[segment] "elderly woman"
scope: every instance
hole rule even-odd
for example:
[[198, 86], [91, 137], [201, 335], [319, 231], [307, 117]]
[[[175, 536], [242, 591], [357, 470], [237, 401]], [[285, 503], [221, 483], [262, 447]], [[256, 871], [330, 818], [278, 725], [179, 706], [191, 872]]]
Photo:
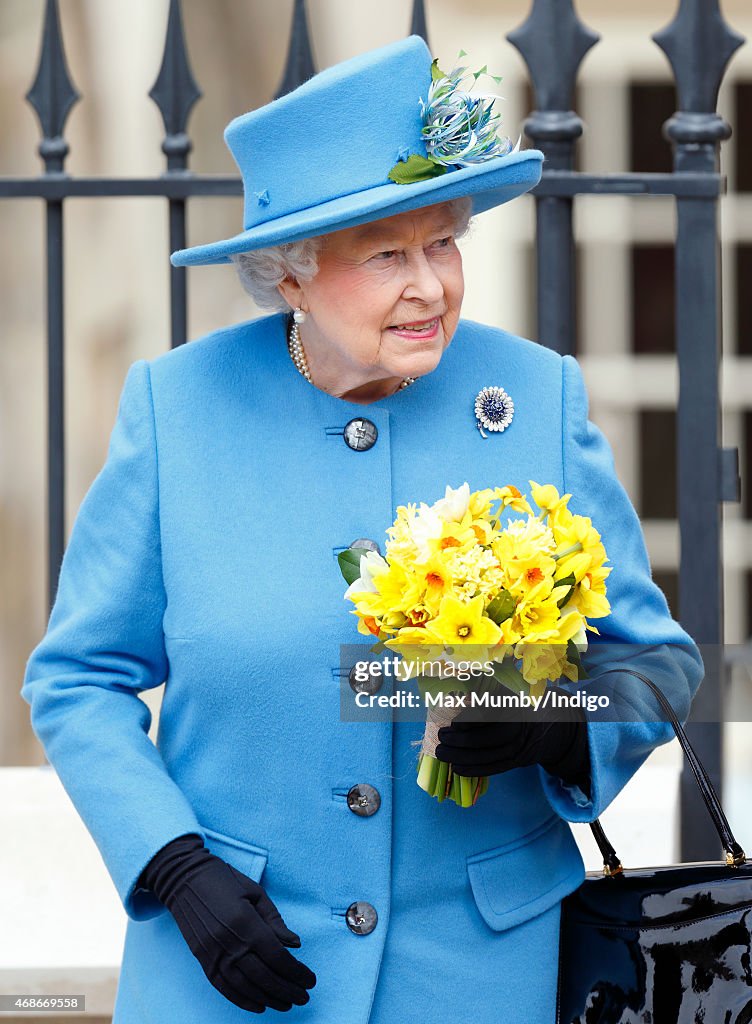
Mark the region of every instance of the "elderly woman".
[[[245, 179], [245, 228], [234, 238], [174, 253], [176, 266], [235, 261], [246, 289], [272, 314], [219, 330], [156, 358], [134, 362], [127, 375], [105, 465], [87, 493], [72, 531], [47, 632], [29, 659], [22, 694], [31, 706], [33, 727], [104, 858], [128, 917], [114, 1024], [232, 1024], [264, 1011], [318, 1024], [497, 1024], [554, 1022], [560, 903], [585, 874], [569, 823], [597, 817], [671, 728], [653, 717], [628, 671], [633, 663], [659, 683], [683, 717], [702, 678], [702, 660], [653, 581], [638, 519], [616, 475], [608, 442], [588, 418], [588, 401], [578, 362], [499, 329], [462, 319], [463, 271], [458, 242], [470, 218], [528, 191], [540, 179], [541, 152], [512, 150], [490, 134], [487, 119], [468, 132], [475, 108], [453, 78], [441, 77], [423, 41], [413, 37], [326, 70], [289, 95], [230, 123], [225, 136]], [[417, 721], [343, 721], [340, 695], [359, 685], [340, 661], [340, 646], [357, 640], [335, 556], [345, 547], [375, 547], [401, 503], [437, 500], [449, 485], [526, 487], [531, 477], [571, 493], [571, 510], [593, 518], [610, 558], [609, 614], [587, 652], [588, 686], [598, 693], [628, 689], [628, 706], [647, 710], [630, 721], [503, 721], [442, 729], [437, 757], [491, 777], [487, 793], [471, 808], [434, 800], [415, 783]], [[437, 97], [466, 109], [454, 155], [435, 141]], [[156, 745], [148, 737], [151, 715], [138, 693], [166, 682]], [[475, 397], [486, 387], [503, 387], [510, 402], [476, 415]]]

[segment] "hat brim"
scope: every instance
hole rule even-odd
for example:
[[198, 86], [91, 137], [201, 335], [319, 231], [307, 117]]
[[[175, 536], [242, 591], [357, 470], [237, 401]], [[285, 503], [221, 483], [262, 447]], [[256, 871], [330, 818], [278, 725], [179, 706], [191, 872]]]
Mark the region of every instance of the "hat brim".
[[228, 239], [175, 251], [170, 258], [173, 267], [230, 263], [230, 256], [241, 252], [317, 236], [426, 206], [465, 196], [473, 198], [473, 214], [481, 213], [511, 200], [533, 188], [540, 179], [544, 153], [535, 149], [527, 149], [446, 173], [437, 177], [407, 185], [390, 183], [334, 199], [311, 208], [301, 210], [259, 225]]

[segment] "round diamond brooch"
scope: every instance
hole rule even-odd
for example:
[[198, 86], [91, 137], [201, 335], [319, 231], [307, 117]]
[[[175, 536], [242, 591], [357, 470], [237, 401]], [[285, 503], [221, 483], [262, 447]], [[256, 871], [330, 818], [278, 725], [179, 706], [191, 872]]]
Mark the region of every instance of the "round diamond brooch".
[[514, 402], [503, 388], [498, 386], [490, 386], [482, 389], [478, 394], [475, 400], [475, 412], [478, 428], [482, 436], [486, 438], [483, 427], [491, 431], [503, 431], [508, 427], [512, 420], [514, 412]]

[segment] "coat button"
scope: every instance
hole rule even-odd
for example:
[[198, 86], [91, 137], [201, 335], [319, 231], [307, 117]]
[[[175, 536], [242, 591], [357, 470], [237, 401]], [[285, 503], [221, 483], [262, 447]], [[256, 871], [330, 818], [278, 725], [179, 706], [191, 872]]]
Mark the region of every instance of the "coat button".
[[349, 673], [349, 684], [354, 693], [374, 694], [380, 690], [383, 684], [383, 677], [381, 673], [374, 675], [369, 674], [367, 680], [360, 680], [356, 677], [357, 665], [353, 665]]
[[346, 914], [346, 921], [348, 926], [353, 933], [359, 935], [363, 935], [368, 934], [373, 931], [376, 926], [378, 918], [376, 910], [370, 903], [362, 901], [353, 902], [347, 909]]
[[352, 786], [347, 795], [347, 801], [349, 809], [356, 815], [366, 817], [375, 814], [380, 808], [381, 801], [379, 792], [372, 786], [364, 783]]
[[381, 553], [379, 545], [376, 541], [366, 538], [358, 538], [350, 544], [350, 548], [354, 548]]
[[349, 421], [345, 426], [343, 432], [345, 441], [350, 448], [356, 451], [364, 451], [370, 449], [376, 443], [378, 432], [376, 425], [370, 420], [363, 418], [356, 418]]

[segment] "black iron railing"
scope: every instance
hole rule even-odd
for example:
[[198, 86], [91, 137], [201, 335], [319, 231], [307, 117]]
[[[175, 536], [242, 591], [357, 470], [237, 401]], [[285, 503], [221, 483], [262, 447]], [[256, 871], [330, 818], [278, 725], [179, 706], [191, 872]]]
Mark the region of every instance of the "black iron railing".
[[[574, 197], [579, 194], [675, 196], [677, 216], [675, 275], [677, 355], [680, 381], [677, 423], [677, 473], [680, 538], [679, 604], [682, 626], [702, 646], [707, 673], [692, 710], [700, 721], [689, 725], [690, 736], [715, 785], [721, 785], [724, 676], [723, 630], [722, 502], [741, 500], [737, 449], [722, 448], [719, 373], [721, 350], [720, 295], [720, 251], [717, 219], [718, 199], [726, 184], [719, 172], [719, 145], [732, 134], [730, 126], [716, 113], [718, 91], [728, 60], [744, 40], [723, 21], [717, 0], [682, 0], [670, 25], [652, 37], [670, 60], [677, 88], [678, 110], [664, 125], [664, 135], [673, 144], [673, 174], [590, 175], [574, 171], [574, 147], [584, 125], [571, 106], [580, 61], [600, 37], [581, 23], [571, 2], [534, 0], [528, 20], [506, 37], [521, 51], [531, 73], [537, 105], [525, 123], [526, 134], [546, 153], [546, 172], [536, 192], [537, 238], [538, 333], [540, 342], [561, 352], [574, 352], [574, 248], [572, 218]], [[700, 802], [686, 765], [682, 777], [682, 856], [694, 861], [717, 855], [709, 845]]]

